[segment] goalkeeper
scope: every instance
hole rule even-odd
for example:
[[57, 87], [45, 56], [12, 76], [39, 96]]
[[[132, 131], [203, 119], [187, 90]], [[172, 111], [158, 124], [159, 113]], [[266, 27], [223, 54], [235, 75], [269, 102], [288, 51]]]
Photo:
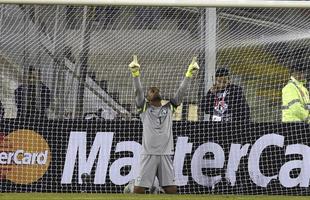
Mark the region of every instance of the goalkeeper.
[[129, 64], [129, 68], [133, 77], [134, 86], [136, 91], [136, 104], [139, 111], [143, 126], [142, 149], [140, 159], [140, 169], [139, 174], [135, 181], [134, 193], [144, 194], [146, 188], [150, 188], [152, 186], [155, 176], [157, 176], [160, 185], [167, 194], [174, 194], [177, 192], [177, 188], [175, 184], [175, 178], [173, 166], [173, 162], [171, 156], [174, 150], [172, 127], [172, 115], [175, 110], [180, 104], [192, 77], [196, 74], [199, 69], [195, 56], [193, 59], [187, 70], [186, 75], [175, 95], [168, 103], [162, 105], [161, 100], [162, 100], [159, 89], [156, 87], [150, 87], [147, 91], [145, 99], [140, 80], [140, 66], [137, 59], [137, 56], [133, 56], [133, 61]]

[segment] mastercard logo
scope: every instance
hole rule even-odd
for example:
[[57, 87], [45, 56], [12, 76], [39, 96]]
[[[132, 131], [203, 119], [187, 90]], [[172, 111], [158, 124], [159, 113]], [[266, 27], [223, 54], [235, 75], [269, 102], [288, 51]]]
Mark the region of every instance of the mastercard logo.
[[43, 137], [37, 133], [31, 130], [18, 130], [7, 134], [9, 135], [0, 134], [0, 179], [3, 179], [11, 181], [17, 184], [30, 184], [38, 180], [45, 174], [49, 167], [51, 159], [51, 154], [49, 146]]

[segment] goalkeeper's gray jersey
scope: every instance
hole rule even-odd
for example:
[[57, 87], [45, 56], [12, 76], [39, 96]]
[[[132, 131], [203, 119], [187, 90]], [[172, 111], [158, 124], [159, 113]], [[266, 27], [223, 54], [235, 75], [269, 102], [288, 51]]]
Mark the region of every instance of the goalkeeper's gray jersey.
[[162, 155], [169, 155], [173, 154], [174, 145], [173, 141], [172, 122], [172, 111], [171, 104], [169, 103], [165, 105], [160, 107], [156, 107], [152, 106], [146, 103], [144, 110], [140, 115], [143, 125], [142, 151], [141, 154]]
[[173, 154], [174, 142], [173, 144], [172, 121], [173, 108], [177, 107], [181, 102], [187, 88], [190, 82], [190, 78], [185, 78], [182, 82], [179, 88], [173, 98], [167, 104], [160, 107], [155, 107], [150, 105], [146, 102], [141, 84], [139, 77], [134, 77], [134, 84], [136, 91], [136, 102], [137, 106], [140, 110], [141, 114], [140, 115], [143, 125], [142, 148], [142, 154], [153, 155], [169, 155]]

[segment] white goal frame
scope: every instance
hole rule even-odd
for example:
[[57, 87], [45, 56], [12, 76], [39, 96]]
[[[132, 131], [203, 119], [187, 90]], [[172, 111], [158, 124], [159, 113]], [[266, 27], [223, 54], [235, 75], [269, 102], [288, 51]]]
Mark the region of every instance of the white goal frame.
[[98, 5], [131, 6], [167, 6], [190, 7], [241, 7], [248, 8], [252, 7], [269, 8], [310, 8], [310, 1], [284, 1], [246, 0], [194, 0], [196, 1], [190, 0], [0, 0], [0, 4], [38, 4], [45, 5], [43, 4], [66, 5], [87, 5], [92, 6]]

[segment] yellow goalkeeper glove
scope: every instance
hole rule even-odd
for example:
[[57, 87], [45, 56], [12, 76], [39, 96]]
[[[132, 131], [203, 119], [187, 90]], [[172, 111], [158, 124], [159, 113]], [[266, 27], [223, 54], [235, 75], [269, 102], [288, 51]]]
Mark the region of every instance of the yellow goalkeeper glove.
[[199, 68], [199, 66], [197, 62], [197, 57], [193, 57], [192, 61], [188, 67], [188, 69], [186, 73], [186, 77], [190, 78], [198, 72]]
[[140, 75], [140, 64], [138, 62], [137, 55], [133, 55], [133, 61], [129, 64], [129, 68], [133, 77], [139, 77]]

